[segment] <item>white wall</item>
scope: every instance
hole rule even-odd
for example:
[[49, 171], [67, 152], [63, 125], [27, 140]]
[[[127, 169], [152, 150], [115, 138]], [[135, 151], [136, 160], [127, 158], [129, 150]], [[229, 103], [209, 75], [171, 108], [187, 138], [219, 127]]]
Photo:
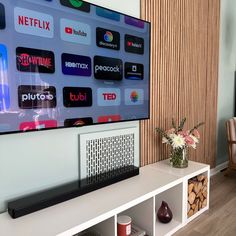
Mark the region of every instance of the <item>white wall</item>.
[[217, 155], [216, 164], [221, 164], [227, 160], [227, 148], [226, 142], [225, 121], [234, 116], [234, 97], [235, 91], [234, 72], [236, 68], [236, 11], [236, 0], [221, 0], [221, 8], [220, 43], [220, 53], [219, 76], [218, 101], [218, 122]]
[[[56, 185], [77, 179], [78, 177], [78, 134], [80, 133], [103, 130], [108, 130], [131, 126], [135, 126], [138, 130], [139, 126], [139, 122], [124, 122], [126, 123], [121, 123], [79, 128], [73, 128], [56, 130], [35, 132], [31, 133], [4, 135], [0, 136], [0, 212], [5, 210], [5, 200], [14, 198], [21, 195], [41, 190]], [[140, 12], [140, 0], [90, 0], [89, 2], [138, 17]]]

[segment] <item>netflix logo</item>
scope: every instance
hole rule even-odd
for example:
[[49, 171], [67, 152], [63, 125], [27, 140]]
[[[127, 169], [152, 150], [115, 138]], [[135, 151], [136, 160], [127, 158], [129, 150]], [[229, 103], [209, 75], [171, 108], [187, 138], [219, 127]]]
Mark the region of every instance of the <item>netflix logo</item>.
[[81, 87], [64, 87], [63, 90], [63, 102], [65, 107], [87, 107], [92, 106], [92, 90], [91, 88]]
[[18, 47], [16, 50], [16, 63], [18, 71], [27, 72], [47, 73], [51, 74], [55, 72], [55, 64], [54, 53], [50, 51], [35, 49], [30, 48]]
[[49, 15], [35, 11], [17, 7], [15, 7], [14, 12], [14, 16], [15, 30], [20, 33], [34, 35], [42, 37], [51, 38], [53, 38], [54, 32], [54, 30], [53, 17]]

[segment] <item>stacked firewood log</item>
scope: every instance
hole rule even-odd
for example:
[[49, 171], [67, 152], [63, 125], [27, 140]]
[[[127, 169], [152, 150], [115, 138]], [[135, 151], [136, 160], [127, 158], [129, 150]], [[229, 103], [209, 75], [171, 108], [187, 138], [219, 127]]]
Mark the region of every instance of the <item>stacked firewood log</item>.
[[202, 174], [193, 178], [188, 181], [188, 207], [187, 212], [188, 218], [195, 214], [196, 213], [201, 209], [207, 206], [208, 182], [208, 178]]

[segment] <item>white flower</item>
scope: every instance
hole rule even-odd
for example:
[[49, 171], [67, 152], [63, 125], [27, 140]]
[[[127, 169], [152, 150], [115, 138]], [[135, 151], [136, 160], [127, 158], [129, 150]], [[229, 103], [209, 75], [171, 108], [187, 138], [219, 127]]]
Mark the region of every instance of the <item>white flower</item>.
[[172, 141], [172, 145], [174, 149], [179, 148], [183, 148], [185, 145], [185, 141], [182, 135], [177, 135], [175, 134], [171, 137]]
[[162, 143], [169, 143], [168, 139], [164, 137], [162, 139]]

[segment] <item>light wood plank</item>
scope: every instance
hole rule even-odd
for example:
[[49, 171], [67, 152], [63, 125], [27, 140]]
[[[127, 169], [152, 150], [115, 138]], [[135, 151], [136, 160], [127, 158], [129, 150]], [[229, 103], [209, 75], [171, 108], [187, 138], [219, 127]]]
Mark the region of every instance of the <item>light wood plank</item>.
[[141, 15], [143, 19], [150, 21], [152, 25], [151, 46], [151, 103], [150, 108], [151, 113], [150, 120], [140, 121], [141, 141], [141, 166], [145, 165], [168, 158], [168, 150], [165, 145], [161, 145], [161, 139], [155, 132], [155, 127], [160, 127], [164, 129], [169, 129], [171, 125], [171, 119], [174, 118], [179, 122], [183, 117], [187, 117], [186, 127], [190, 128], [197, 123], [201, 121], [205, 121], [205, 126], [200, 128], [201, 137], [200, 144], [196, 150], [190, 150], [190, 159], [209, 164], [213, 167], [215, 166], [216, 146], [216, 127], [217, 107], [219, 40], [220, 0], [164, 0], [141, 0]]

